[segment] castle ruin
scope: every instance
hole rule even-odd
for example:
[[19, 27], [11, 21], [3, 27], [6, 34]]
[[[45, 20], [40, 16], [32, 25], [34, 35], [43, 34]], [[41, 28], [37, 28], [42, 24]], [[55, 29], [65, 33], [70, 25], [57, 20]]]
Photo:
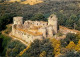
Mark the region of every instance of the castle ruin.
[[34, 41], [36, 39], [41, 40], [47, 38], [53, 37], [53, 35], [57, 33], [58, 29], [57, 28], [57, 19], [56, 15], [52, 14], [54, 15], [52, 15], [48, 18], [48, 22], [40, 21], [32, 21], [28, 20], [23, 23], [23, 17], [14, 17], [13, 20], [12, 31], [12, 35], [25, 41], [29, 43]]

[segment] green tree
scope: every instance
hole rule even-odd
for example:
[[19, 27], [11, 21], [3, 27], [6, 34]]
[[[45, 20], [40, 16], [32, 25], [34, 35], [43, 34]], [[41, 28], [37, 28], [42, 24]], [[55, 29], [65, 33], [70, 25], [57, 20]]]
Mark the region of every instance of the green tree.
[[0, 31], [4, 29], [5, 27], [6, 29], [6, 25], [10, 23], [12, 23], [13, 17], [16, 15], [12, 14], [4, 14], [4, 15], [0, 17]]
[[6, 49], [8, 44], [11, 40], [11, 38], [7, 36], [3, 35], [0, 35], [0, 54], [3, 56], [5, 56], [6, 52]]
[[76, 46], [73, 41], [69, 41], [71, 42], [65, 47], [70, 50], [75, 50], [75, 46]]
[[14, 57], [18, 56], [18, 55], [22, 50], [26, 48], [26, 46], [19, 41], [17, 40], [13, 40], [8, 44], [6, 53], [6, 57]]
[[42, 21], [46, 21], [48, 19], [45, 19], [44, 15], [40, 14], [36, 14], [30, 19], [33, 20]]
[[80, 40], [79, 40], [75, 48], [76, 51], [80, 52]]
[[60, 41], [55, 39], [54, 37], [52, 40], [51, 38], [52, 45], [54, 49], [53, 52], [54, 55], [55, 53], [55, 56], [60, 54], [61, 49], [61, 45]]
[[77, 43], [78, 42], [77, 37], [77, 35], [73, 33], [69, 33], [67, 34], [65, 39], [61, 40], [61, 45], [65, 47], [66, 46], [71, 42], [69, 41], [74, 41], [72, 42]]
[[[50, 39], [45, 39], [41, 41], [40, 40], [36, 40], [32, 43], [30, 48], [22, 55], [22, 57], [26, 56], [39, 57], [42, 52], [45, 53], [46, 52], [46, 57], [53, 57], [54, 56], [53, 52], [54, 48], [52, 46], [50, 41], [48, 40]], [[45, 52], [43, 52], [44, 50]]]

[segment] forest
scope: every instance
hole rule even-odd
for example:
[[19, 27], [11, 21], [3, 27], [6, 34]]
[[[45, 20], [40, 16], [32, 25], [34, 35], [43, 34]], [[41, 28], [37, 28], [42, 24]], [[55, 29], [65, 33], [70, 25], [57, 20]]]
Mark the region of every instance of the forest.
[[59, 40], [53, 39], [46, 39], [42, 41], [36, 40], [32, 43], [30, 48], [24, 53], [20, 56], [19, 55], [19, 53], [25, 49], [27, 47], [19, 41], [15, 40], [13, 40], [9, 37], [5, 35], [1, 34], [1, 31], [5, 30], [7, 28], [6, 26], [7, 24], [11, 24], [13, 20], [13, 17], [17, 16], [21, 16], [24, 17], [24, 21], [27, 20], [36, 20], [41, 21], [39, 20], [46, 21], [47, 21], [47, 18], [52, 14], [53, 14], [57, 15], [58, 19], [58, 24], [66, 27], [72, 29], [80, 30], [80, 1], [65, 1], [67, 2], [61, 1], [56, 1], [50, 2], [51, 1], [47, 2], [46, 2], [34, 5], [27, 5], [17, 3], [19, 2], [11, 3], [0, 3], [0, 56], [8, 57], [53, 57], [59, 54], [60, 56], [61, 57], [80, 57], [80, 34], [76, 34], [68, 33], [66, 38], [63, 40], [57, 41]]
[[[27, 51], [26, 48], [28, 46], [26, 46], [19, 41], [17, 40], [12, 39], [4, 35], [1, 35], [0, 33], [0, 55], [4, 57], [53, 57], [57, 56], [62, 57], [80, 57], [80, 34], [78, 34], [68, 33], [66, 38], [63, 40], [57, 40], [54, 38], [49, 39], [45, 39], [41, 41], [39, 40], [35, 40], [33, 43], [32, 42], [30, 47]], [[25, 49], [25, 53], [24, 51]]]
[[[43, 21], [48, 21], [47, 20], [47, 18], [52, 14], [56, 14], [58, 18], [58, 22], [60, 26], [61, 25], [69, 28], [74, 29], [80, 30], [80, 26], [79, 28], [80, 22], [80, 1], [69, 1], [63, 2], [65, 1], [61, 2], [58, 2], [55, 1], [51, 2], [46, 2], [38, 4], [31, 6], [33, 5], [27, 5], [29, 4], [26, 5], [17, 3], [19, 2], [11, 3], [1, 3], [0, 6], [0, 24], [1, 22], [0, 26], [4, 25], [4, 26], [0, 28], [0, 30], [4, 28], [5, 24], [10, 23], [12, 22], [12, 18], [15, 16], [20, 16], [24, 17], [25, 20], [33, 20], [31, 19], [35, 20], [33, 18], [36, 14], [37, 16], [41, 14], [42, 15], [45, 17], [45, 20], [43, 18]], [[39, 18], [38, 20], [40, 20]]]

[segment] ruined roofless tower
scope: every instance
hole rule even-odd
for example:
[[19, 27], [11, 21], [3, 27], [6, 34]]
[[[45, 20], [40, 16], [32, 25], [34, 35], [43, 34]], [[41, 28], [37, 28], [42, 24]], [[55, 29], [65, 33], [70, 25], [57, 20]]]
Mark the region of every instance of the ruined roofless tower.
[[23, 24], [23, 17], [14, 17], [13, 19], [13, 23], [18, 25], [19, 24]]
[[57, 28], [57, 19], [56, 15], [52, 14], [48, 19], [48, 25], [52, 25], [53, 26], [54, 34], [56, 34], [58, 29]]
[[12, 35], [15, 35], [16, 29], [15, 31], [16, 25], [20, 25], [23, 24], [23, 17], [13, 17], [13, 21], [12, 30]]

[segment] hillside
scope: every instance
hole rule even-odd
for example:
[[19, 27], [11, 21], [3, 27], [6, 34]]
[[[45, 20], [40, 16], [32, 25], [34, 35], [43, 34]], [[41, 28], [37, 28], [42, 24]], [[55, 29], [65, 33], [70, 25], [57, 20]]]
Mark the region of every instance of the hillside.
[[68, 2], [70, 1], [63, 2], [53, 1], [54, 2], [50, 2], [46, 3], [46, 2], [34, 5], [33, 6], [29, 5], [22, 4], [15, 2], [17, 3], [10, 3], [0, 4], [1, 5], [0, 10], [0, 14], [1, 12], [0, 16], [3, 17], [6, 15], [8, 15], [8, 17], [6, 17], [7, 21], [9, 16], [11, 19], [8, 19], [11, 20], [14, 15], [15, 16], [23, 16], [25, 20], [29, 20], [30, 18], [30, 21], [33, 17], [31, 16], [35, 16], [37, 14], [41, 14], [46, 17], [44, 18], [47, 18], [50, 14], [55, 13], [57, 16], [59, 20], [58, 23], [61, 25], [65, 26], [69, 28], [74, 28], [74, 22], [75, 24], [75, 29], [80, 30], [79, 23], [80, 25], [80, 20], [79, 22], [80, 16], [80, 2], [78, 1], [72, 1]]
[[[19, 57], [20, 54], [20, 57], [43, 57], [41, 56], [46, 57], [54, 57], [60, 55], [62, 55], [58, 57], [80, 57], [80, 32], [79, 33], [78, 30], [80, 31], [80, 5], [80, 1], [64, 1], [66, 2], [62, 1], [51, 1], [47, 0], [47, 2], [37, 4], [33, 5], [25, 4], [21, 4], [17, 2], [13, 3], [0, 3], [0, 31], [5, 31], [1, 34], [0, 32], [0, 56], [5, 57]], [[62, 25], [61, 28], [65, 34], [66, 33], [67, 33], [69, 31], [74, 32], [78, 32], [77, 34], [72, 33], [68, 33], [65, 38], [60, 40], [58, 40], [54, 39], [55, 38], [50, 39], [46, 39], [42, 41], [36, 40], [33, 42], [29, 48], [29, 49], [21, 42], [15, 39], [14, 40], [10, 37], [2, 34], [4, 34], [4, 32], [8, 34], [9, 34], [9, 33], [11, 29], [11, 27], [8, 27], [10, 28], [6, 29], [7, 28], [6, 26], [7, 24], [11, 24], [12, 22], [13, 17], [17, 16], [21, 16], [24, 17], [25, 20], [23, 21], [28, 20], [36, 20], [47, 21], [47, 19], [51, 13], [52, 15], [53, 13], [57, 15], [58, 19], [58, 25]], [[59, 36], [59, 38], [60, 39], [60, 37], [62, 38], [61, 36], [63, 35], [62, 31], [61, 33], [56, 34]], [[68, 29], [69, 27], [71, 29]], [[11, 25], [7, 25], [9, 26]], [[67, 26], [68, 28], [66, 28]], [[67, 30], [67, 32], [65, 31]], [[74, 30], [75, 29], [77, 30]]]
[[[5, 34], [1, 35], [0, 33], [0, 46], [1, 44], [0, 49], [0, 55], [3, 57], [39, 57], [40, 55], [40, 57], [44, 56], [49, 57], [55, 57], [56, 56], [63, 57], [67, 56], [68, 57], [73, 57], [73, 55], [75, 55], [74, 57], [79, 57], [80, 55], [80, 49], [78, 48], [80, 45], [80, 39], [79, 41], [80, 37], [80, 34], [78, 34], [68, 33], [66, 37], [65, 38], [65, 39], [60, 40], [62, 41], [58, 40], [54, 39], [56, 38], [49, 38], [51, 39], [48, 38], [41, 41], [40, 40], [36, 40], [28, 46], [27, 47], [19, 40], [18, 42], [18, 40], [14, 38], [11, 38], [8, 36], [3, 35]], [[6, 30], [8, 29], [9, 31], [9, 26]], [[2, 38], [3, 41], [1, 41]], [[77, 53], [75, 54], [74, 52], [75, 52]], [[76, 50], [76, 51], [72, 51], [75, 50]], [[65, 28], [64, 26], [63, 28]]]

